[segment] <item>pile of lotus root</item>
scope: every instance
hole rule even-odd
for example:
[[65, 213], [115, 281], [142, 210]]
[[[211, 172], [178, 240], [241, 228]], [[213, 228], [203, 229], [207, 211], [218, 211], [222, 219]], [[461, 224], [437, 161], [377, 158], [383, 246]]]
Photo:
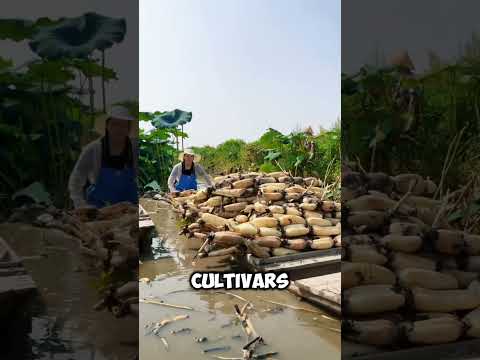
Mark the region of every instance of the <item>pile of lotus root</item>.
[[391, 176], [381, 173], [365, 173], [349, 171], [342, 175], [343, 238], [342, 244], [342, 336], [346, 342], [352, 341], [358, 343], [391, 349], [420, 345], [441, 344], [480, 336], [480, 235], [467, 232], [449, 225], [446, 208], [454, 199], [435, 197], [439, 192], [435, 183], [416, 174], [405, 174]]
[[225, 256], [249, 253], [258, 258], [287, 255], [310, 250], [322, 250], [341, 245], [341, 205], [330, 197], [332, 186], [324, 186], [319, 179], [312, 177], [293, 177], [283, 172], [278, 172], [266, 174], [254, 172], [255, 173], [236, 173], [214, 178], [215, 187], [197, 191], [186, 191], [172, 197], [171, 201], [176, 210], [186, 220], [187, 224], [182, 232], [190, 238], [191, 249], [196, 249], [201, 257]]

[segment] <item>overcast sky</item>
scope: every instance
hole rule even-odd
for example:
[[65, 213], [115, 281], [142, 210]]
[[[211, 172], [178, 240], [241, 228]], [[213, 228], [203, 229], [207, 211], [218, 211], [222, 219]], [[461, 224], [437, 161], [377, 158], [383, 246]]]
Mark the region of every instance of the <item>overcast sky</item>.
[[140, 0], [140, 111], [167, 111], [177, 108], [193, 112], [193, 121], [184, 128], [189, 135], [186, 145], [216, 145], [230, 138], [239, 138], [249, 141], [256, 140], [269, 126], [286, 133], [298, 128], [311, 126], [315, 129], [332, 126], [340, 115], [340, 0], [231, 0], [227, 1], [213, 0]]
[[432, 50], [445, 60], [453, 60], [458, 54], [460, 49], [471, 36], [474, 31], [480, 34], [480, 2], [476, 0], [464, 0], [460, 1], [450, 0], [408, 0], [396, 1], [374, 0], [342, 0], [342, 71], [347, 72], [356, 71], [362, 65], [366, 63], [373, 63], [375, 51], [383, 52], [387, 61], [393, 54], [402, 49], [408, 50], [417, 70], [421, 72], [428, 64], [428, 51]]

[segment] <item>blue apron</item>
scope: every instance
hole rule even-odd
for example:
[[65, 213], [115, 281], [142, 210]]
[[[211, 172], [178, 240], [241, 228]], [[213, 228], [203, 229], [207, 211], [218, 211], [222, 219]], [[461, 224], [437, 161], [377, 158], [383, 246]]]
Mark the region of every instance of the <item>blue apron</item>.
[[105, 158], [102, 156], [102, 166], [95, 183], [88, 187], [86, 193], [86, 197], [88, 204], [92, 205], [99, 208], [126, 201], [134, 204], [138, 204], [138, 197], [136, 179], [136, 173], [133, 167], [129, 166], [119, 169], [105, 166]]
[[182, 174], [179, 181], [176, 185], [176, 190], [178, 191], [191, 190], [197, 190], [197, 184], [196, 177], [193, 170], [193, 175], [188, 175]]

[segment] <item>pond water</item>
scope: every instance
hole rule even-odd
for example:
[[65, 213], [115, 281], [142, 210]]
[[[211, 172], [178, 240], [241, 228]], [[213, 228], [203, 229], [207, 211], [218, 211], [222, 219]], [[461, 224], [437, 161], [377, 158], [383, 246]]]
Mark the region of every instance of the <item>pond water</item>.
[[79, 252], [76, 240], [58, 230], [44, 229], [22, 224], [0, 224], [0, 236], [8, 242], [20, 257], [24, 257], [23, 263], [37, 285], [38, 293], [33, 306], [32, 332], [26, 337], [23, 348], [18, 348], [18, 355], [15, 359], [114, 359], [131, 360], [137, 353], [137, 335], [138, 319], [131, 317], [117, 319], [107, 311], [94, 311], [92, 307], [99, 299], [95, 284], [98, 278], [98, 273], [90, 271]]
[[[189, 286], [189, 276], [193, 270], [218, 269], [229, 269], [230, 265], [224, 262], [228, 259], [198, 259], [192, 266], [192, 261], [195, 251], [187, 250], [185, 237], [178, 235], [177, 221], [174, 213], [163, 203], [151, 200], [142, 200], [142, 204], [147, 211], [157, 212], [151, 216], [156, 226], [156, 237], [152, 242], [152, 252], [146, 254], [140, 266], [140, 278], [150, 278], [151, 282], [140, 282], [140, 298], [150, 298], [174, 305], [190, 307], [194, 310], [177, 309], [155, 304], [140, 303], [139, 334], [140, 358], [145, 360], [162, 358], [175, 360], [186, 359], [205, 359], [217, 356], [228, 358], [242, 358], [242, 346], [248, 342], [240, 324], [236, 319], [234, 305], [244, 306], [246, 300], [252, 303], [253, 307], [248, 313], [257, 333], [263, 337], [265, 344], [257, 346], [256, 354], [276, 352], [270, 359], [339, 359], [341, 354], [340, 345], [339, 321], [310, 304], [299, 300], [292, 294], [287, 291], [254, 291], [250, 290], [222, 291], [196, 291]], [[183, 319], [170, 323], [162, 328], [157, 335], [151, 333], [150, 324], [177, 317], [181, 315]], [[269, 302], [270, 301], [302, 308], [305, 310], [295, 310]], [[206, 338], [205, 342], [196, 342], [194, 338]], [[202, 352], [210, 349], [218, 350], [206, 353]]]

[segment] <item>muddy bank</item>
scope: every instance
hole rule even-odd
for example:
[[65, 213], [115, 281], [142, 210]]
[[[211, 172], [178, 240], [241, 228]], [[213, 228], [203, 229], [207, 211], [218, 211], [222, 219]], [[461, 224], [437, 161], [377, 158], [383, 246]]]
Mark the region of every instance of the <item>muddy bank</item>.
[[90, 271], [79, 252], [77, 242], [60, 231], [43, 229], [21, 224], [1, 224], [0, 234], [23, 259], [24, 265], [37, 285], [38, 294], [34, 301], [32, 331], [25, 342], [26, 347], [22, 353], [23, 358], [30, 359], [56, 358], [93, 359], [131, 359], [136, 353], [138, 320], [134, 318], [115, 319], [108, 311], [98, 312], [92, 310], [92, 306], [99, 300], [96, 288], [98, 281], [98, 273]]
[[[140, 266], [140, 277], [152, 279], [150, 283], [140, 282], [140, 298], [152, 297], [171, 304], [191, 307], [195, 310], [174, 309], [154, 304], [140, 304], [139, 335], [141, 359], [157, 359], [159, 355], [164, 359], [195, 359], [210, 358], [214, 355], [229, 357], [241, 357], [241, 349], [248, 341], [234, 314], [234, 304], [243, 306], [245, 302], [231, 294], [237, 295], [252, 303], [254, 308], [248, 313], [257, 331], [265, 340], [266, 345], [257, 347], [258, 353], [279, 352], [272, 359], [316, 359], [320, 357], [326, 359], [338, 359], [340, 355], [340, 323], [312, 305], [301, 301], [287, 291], [232, 291], [228, 293], [211, 291], [195, 291], [190, 288], [188, 279], [192, 269], [228, 269], [231, 265], [216, 261], [201, 259], [192, 266], [191, 261], [195, 252], [185, 247], [185, 238], [178, 236], [177, 220], [168, 207], [156, 201], [147, 200], [141, 202], [147, 211], [157, 211], [151, 217], [156, 225], [158, 236], [152, 243], [152, 252], [144, 257]], [[188, 315], [187, 319], [168, 324], [157, 335], [151, 334], [145, 326], [151, 323], [173, 318], [180, 315]], [[306, 311], [294, 310], [267, 302], [271, 301], [304, 308]], [[216, 352], [205, 354], [201, 351], [213, 348], [221, 348]], [[197, 343], [194, 338], [207, 338], [206, 342]], [[168, 349], [160, 337], [164, 337], [168, 345]], [[176, 335], [170, 332], [185, 329]]]

